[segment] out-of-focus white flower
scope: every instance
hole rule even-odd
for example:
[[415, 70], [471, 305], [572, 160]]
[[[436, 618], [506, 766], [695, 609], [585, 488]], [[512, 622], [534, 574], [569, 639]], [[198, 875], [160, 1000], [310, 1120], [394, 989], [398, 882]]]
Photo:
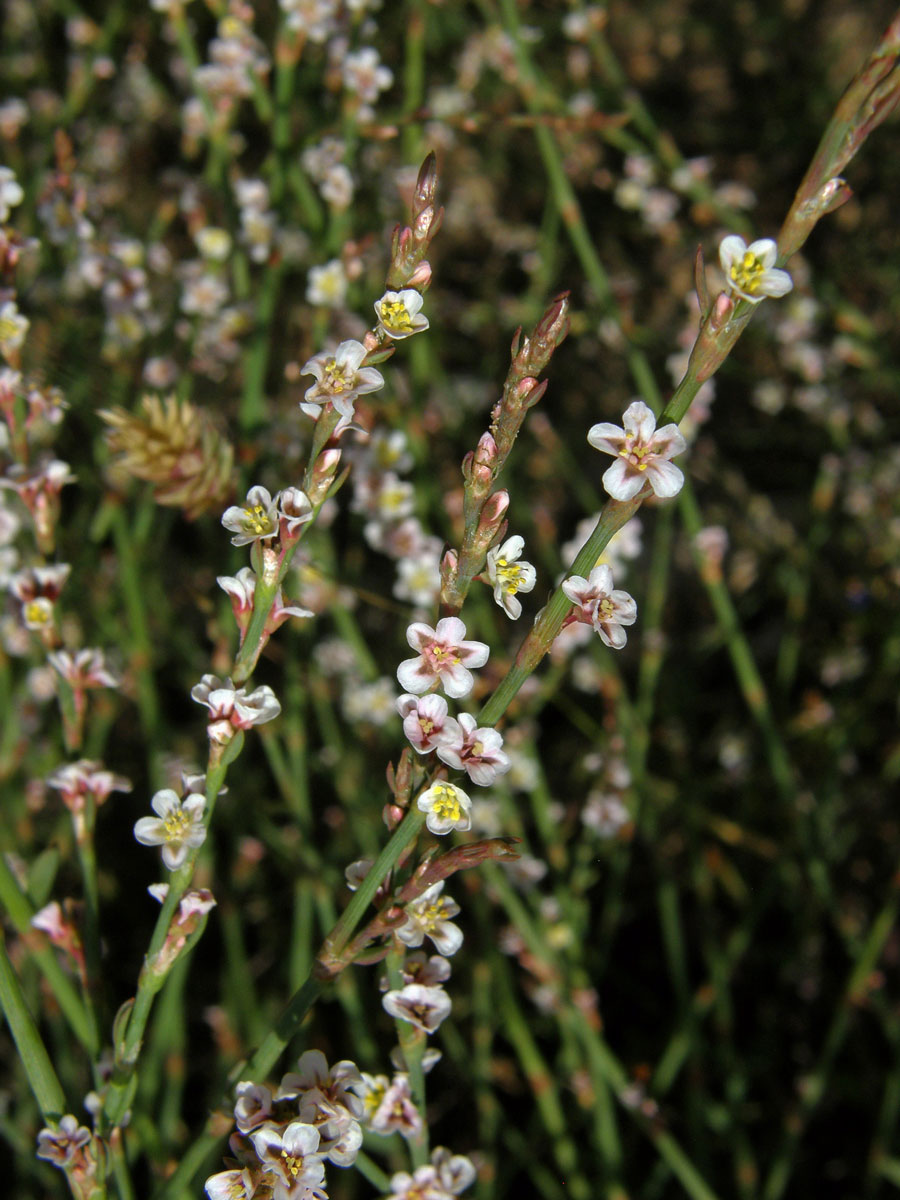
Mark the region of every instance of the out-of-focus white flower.
[[203, 819], [206, 802], [204, 795], [190, 794], [182, 800], [173, 789], [163, 789], [153, 796], [151, 806], [158, 815], [139, 819], [134, 828], [134, 837], [143, 845], [161, 845], [164, 865], [171, 871], [178, 869], [186, 860], [190, 849], [197, 848], [206, 840], [206, 830]]
[[787, 272], [774, 267], [778, 254], [777, 244], [772, 239], [758, 239], [748, 246], [739, 235], [727, 235], [720, 244], [719, 257], [729, 288], [745, 299], [755, 304], [767, 297], [781, 297], [793, 289], [793, 281]]
[[380, 92], [387, 90], [393, 82], [393, 73], [385, 66], [381, 64], [377, 50], [372, 47], [364, 47], [357, 52], [348, 54], [344, 57], [342, 65], [342, 77], [345, 88], [354, 93], [366, 104], [375, 103]]
[[518, 592], [529, 592], [535, 587], [536, 573], [534, 566], [527, 562], [518, 562], [524, 549], [524, 539], [518, 534], [507, 539], [503, 544], [488, 551], [486, 559], [486, 567], [489, 581], [493, 589], [494, 599], [512, 619], [518, 619], [522, 611], [521, 603], [516, 596]]
[[324, 1181], [325, 1171], [322, 1156], [318, 1152], [320, 1137], [318, 1130], [313, 1126], [300, 1121], [290, 1123], [281, 1133], [272, 1127], [264, 1127], [251, 1134], [251, 1140], [260, 1160], [265, 1175], [275, 1177], [274, 1196], [281, 1200], [297, 1200], [309, 1194], [309, 1190], [320, 1188]]
[[618, 501], [627, 501], [636, 496], [647, 481], [658, 496], [668, 498], [675, 496], [683, 486], [683, 475], [680, 469], [668, 460], [685, 450], [686, 444], [676, 425], [670, 423], [657, 431], [654, 413], [641, 401], [634, 401], [626, 410], [623, 417], [624, 429], [609, 423], [595, 424], [589, 431], [587, 440], [596, 449], [615, 456], [616, 460], [603, 475], [603, 483], [609, 495]]
[[387, 291], [375, 304], [375, 310], [381, 327], [385, 334], [396, 341], [410, 336], [429, 327], [429, 320], [420, 313], [424, 302], [422, 295], [414, 289], [406, 288], [399, 292]]
[[414, 622], [407, 628], [407, 639], [410, 646], [419, 652], [418, 657], [402, 661], [397, 670], [397, 677], [402, 687], [409, 692], [421, 696], [439, 681], [448, 696], [458, 699], [469, 694], [474, 686], [474, 679], [467, 667], [479, 667], [487, 663], [489, 648], [485, 643], [465, 640], [466, 627], [457, 616], [440, 619], [434, 629], [422, 622]]
[[20, 204], [24, 197], [24, 192], [16, 180], [14, 171], [7, 167], [0, 167], [0, 222], [4, 222], [8, 219], [10, 210]]
[[338, 259], [334, 259], [321, 266], [311, 268], [308, 275], [306, 298], [310, 304], [334, 308], [341, 308], [345, 302], [348, 282], [343, 263]]
[[15, 301], [9, 299], [0, 306], [0, 352], [7, 358], [22, 346], [30, 324], [29, 319], [19, 312]]
[[471, 828], [471, 801], [468, 795], [454, 784], [442, 780], [433, 784], [417, 798], [417, 808], [426, 814], [426, 826], [435, 835], [444, 835], [452, 830], [465, 831]]
[[428, 609], [435, 603], [440, 591], [441, 581], [439, 560], [427, 550], [414, 556], [401, 558], [397, 564], [398, 577], [392, 592], [396, 598], [410, 603], [421, 609]]

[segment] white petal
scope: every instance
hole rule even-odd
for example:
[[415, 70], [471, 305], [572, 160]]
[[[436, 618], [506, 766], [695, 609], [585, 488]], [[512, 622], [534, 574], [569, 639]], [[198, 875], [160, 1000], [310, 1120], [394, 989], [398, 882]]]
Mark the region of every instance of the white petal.
[[644, 485], [644, 473], [629, 470], [628, 466], [624, 460], [619, 457], [607, 470], [601, 479], [608, 494], [614, 499], [621, 501], [626, 501], [635, 497]]
[[684, 477], [680, 469], [672, 463], [666, 460], [659, 459], [650, 463], [647, 468], [646, 474], [656, 495], [665, 498], [670, 498], [678, 494], [683, 485]]

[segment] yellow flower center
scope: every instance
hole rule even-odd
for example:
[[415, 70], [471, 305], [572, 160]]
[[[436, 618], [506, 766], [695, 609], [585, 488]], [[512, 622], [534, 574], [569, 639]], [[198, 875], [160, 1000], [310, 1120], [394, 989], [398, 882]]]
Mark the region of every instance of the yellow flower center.
[[24, 617], [27, 623], [31, 625], [44, 625], [48, 624], [52, 616], [52, 607], [49, 602], [42, 598], [38, 598], [26, 604], [24, 608]]
[[285, 1174], [295, 1178], [300, 1174], [303, 1169], [304, 1158], [288, 1154], [286, 1150], [282, 1150], [281, 1158], [283, 1170]]
[[729, 272], [730, 278], [737, 288], [752, 295], [756, 293], [760, 287], [765, 268], [761, 260], [747, 249], [740, 261], [732, 264]]
[[610, 597], [605, 597], [599, 603], [597, 609], [598, 616], [603, 620], [608, 620], [612, 618], [614, 614], [614, 607]]
[[524, 581], [524, 572], [519, 564], [509, 564], [505, 558], [498, 558], [495, 565], [496, 573], [508, 594], [515, 595]]
[[412, 319], [405, 304], [400, 300], [386, 302], [381, 305], [381, 320], [386, 329], [407, 332], [412, 331]]
[[258, 535], [269, 532], [273, 529], [273, 525], [262, 505], [246, 506], [243, 511], [243, 523], [246, 530]]
[[436, 816], [442, 819], [448, 819], [455, 822], [460, 819], [462, 811], [456, 788], [453, 784], [436, 784], [434, 788], [434, 795], [433, 810]]
[[190, 824], [190, 819], [188, 815], [184, 810], [179, 808], [166, 816], [163, 822], [166, 838], [169, 841], [174, 841], [181, 840], [188, 829]]
[[325, 363], [322, 384], [330, 391], [336, 394], [340, 394], [345, 391], [348, 385], [346, 375], [344, 369], [337, 365], [336, 359], [333, 357]]

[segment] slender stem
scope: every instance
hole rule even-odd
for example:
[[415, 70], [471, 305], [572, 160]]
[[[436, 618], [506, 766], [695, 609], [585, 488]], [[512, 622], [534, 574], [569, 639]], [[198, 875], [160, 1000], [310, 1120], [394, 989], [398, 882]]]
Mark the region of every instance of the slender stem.
[[7, 954], [5, 939], [0, 929], [0, 1004], [34, 1095], [45, 1119], [55, 1122], [67, 1112], [65, 1096], [40, 1035], [26, 1003], [20, 984]]

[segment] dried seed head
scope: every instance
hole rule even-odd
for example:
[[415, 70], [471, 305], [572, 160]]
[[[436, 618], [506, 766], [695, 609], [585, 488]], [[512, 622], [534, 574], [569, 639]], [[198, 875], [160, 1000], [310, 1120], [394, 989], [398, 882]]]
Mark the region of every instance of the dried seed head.
[[231, 488], [233, 448], [217, 430], [206, 413], [172, 396], [163, 399], [150, 395], [144, 395], [139, 413], [130, 413], [120, 408], [101, 410], [100, 415], [109, 427], [107, 442], [112, 453], [117, 456], [115, 466], [118, 471], [153, 483], [155, 500], [162, 505], [182, 508], [190, 520], [208, 510], [220, 508]]

